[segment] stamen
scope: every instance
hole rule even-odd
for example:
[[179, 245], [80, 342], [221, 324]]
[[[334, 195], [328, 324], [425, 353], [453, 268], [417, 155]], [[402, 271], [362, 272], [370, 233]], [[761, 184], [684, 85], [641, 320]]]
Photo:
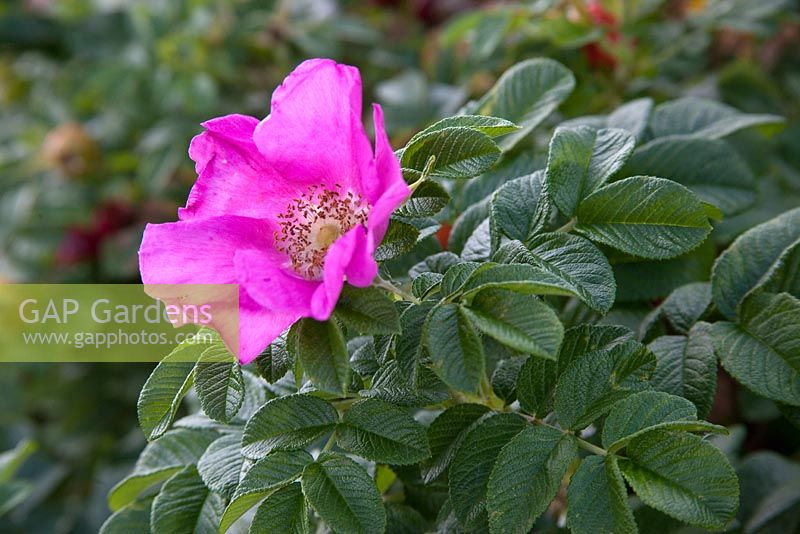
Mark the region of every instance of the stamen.
[[334, 241], [358, 224], [365, 226], [371, 207], [361, 196], [350, 191], [343, 192], [341, 185], [336, 184], [333, 190], [320, 186], [310, 186], [308, 191], [291, 200], [285, 211], [277, 215], [280, 230], [276, 231], [274, 237], [277, 250], [286, 254], [294, 271], [299, 275], [310, 280], [319, 280], [322, 276], [326, 252]]

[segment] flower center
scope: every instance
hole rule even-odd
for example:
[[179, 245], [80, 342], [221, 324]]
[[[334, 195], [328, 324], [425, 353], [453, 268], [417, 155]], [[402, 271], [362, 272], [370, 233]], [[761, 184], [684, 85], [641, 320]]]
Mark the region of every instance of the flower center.
[[322, 186], [313, 186], [305, 193], [291, 200], [284, 211], [277, 216], [279, 227], [274, 236], [276, 249], [287, 255], [293, 270], [302, 277], [311, 280], [319, 280], [322, 276], [326, 252], [333, 242], [358, 224], [366, 225], [371, 205], [360, 196], [350, 191], [344, 191], [338, 183], [333, 190]]

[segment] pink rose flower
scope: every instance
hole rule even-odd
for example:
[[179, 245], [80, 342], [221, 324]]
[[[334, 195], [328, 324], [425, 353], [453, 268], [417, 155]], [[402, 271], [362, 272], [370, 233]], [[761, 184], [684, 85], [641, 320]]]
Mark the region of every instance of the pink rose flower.
[[385, 234], [392, 211], [411, 194], [385, 133], [381, 108], [374, 104], [375, 153], [362, 125], [361, 81], [358, 69], [325, 59], [313, 59], [301, 63], [273, 93], [270, 114], [263, 120], [241, 115], [229, 115], [204, 122], [205, 131], [192, 140], [188, 153], [195, 162], [198, 177], [185, 206], [178, 211], [179, 222], [146, 226], [139, 254], [141, 275], [144, 284], [239, 284], [239, 322], [238, 355], [242, 363], [250, 362], [271, 342], [299, 318], [329, 319], [345, 282], [361, 287], [370, 285], [378, 272], [373, 253]]

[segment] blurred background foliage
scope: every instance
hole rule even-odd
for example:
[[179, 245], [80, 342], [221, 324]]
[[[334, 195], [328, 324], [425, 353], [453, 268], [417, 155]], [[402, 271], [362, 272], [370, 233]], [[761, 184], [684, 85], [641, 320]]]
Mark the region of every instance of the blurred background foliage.
[[[721, 224], [720, 239], [728, 242], [744, 229], [800, 203], [800, 21], [797, 0], [546, 0], [482, 2], [475, 0], [318, 0], [274, 1], [220, 0], [7, 0], [0, 4], [0, 276], [3, 282], [137, 282], [137, 251], [144, 223], [172, 220], [196, 176], [185, 150], [205, 119], [234, 112], [265, 116], [272, 89], [304, 58], [322, 56], [359, 66], [365, 85], [365, 100], [383, 104], [395, 146], [400, 146], [425, 124], [458, 111], [468, 101], [483, 94], [507, 67], [527, 57], [546, 56], [559, 60], [576, 73], [577, 89], [552, 121], [608, 112], [628, 100], [646, 96], [659, 101], [686, 95], [714, 97], [746, 111], [776, 113], [787, 117], [787, 124], [769, 137], [749, 131], [728, 138], [759, 174], [761, 193], [757, 206]], [[129, 468], [145, 441], [133, 419], [135, 399], [150, 369], [138, 366], [5, 364], [0, 375], [0, 450], [12, 450], [0, 459], [0, 532], [95, 532], [108, 514], [105, 493]], [[785, 429], [774, 403], [755, 398], [722, 375], [712, 421], [741, 425], [728, 445], [732, 457], [766, 448], [797, 457], [797, 434]], [[520, 175], [501, 172], [505, 166], [528, 172], [543, 164], [523, 148], [501, 163], [490, 182]], [[741, 463], [758, 486], [762, 463], [785, 475], [788, 461], [763, 452]], [[458, 210], [482, 198], [479, 179], [457, 197]], [[446, 242], [447, 219], [438, 237]]]

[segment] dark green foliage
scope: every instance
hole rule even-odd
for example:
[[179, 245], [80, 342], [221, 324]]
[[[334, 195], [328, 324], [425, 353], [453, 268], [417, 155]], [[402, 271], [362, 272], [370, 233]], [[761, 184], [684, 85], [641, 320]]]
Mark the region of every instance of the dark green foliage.
[[[100, 9], [88, 0], [73, 0], [42, 9], [34, 2], [0, 7], [1, 191], [0, 275], [17, 281], [132, 281], [142, 224], [171, 219], [195, 176], [185, 148], [203, 120], [230, 112], [266, 116], [268, 95], [291, 68], [303, 58], [324, 55], [358, 66], [365, 83], [364, 102], [380, 101], [412, 197], [396, 211], [377, 253], [382, 279], [369, 289], [346, 286], [329, 321], [302, 319], [246, 369], [223, 347], [180, 346], [143, 381], [127, 370], [51, 374], [27, 367], [4, 372], [4, 444], [34, 431], [43, 448], [21, 471], [22, 448], [0, 456], [0, 531], [51, 531], [48, 514], [69, 530], [97, 531], [106, 511], [88, 512], [89, 480], [108, 481], [135, 450], [148, 442], [128, 477], [111, 489], [103, 532], [454, 532], [552, 532], [560, 525], [575, 533], [675, 532], [688, 528], [791, 533], [800, 523], [798, 464], [771, 452], [741, 456], [723, 424], [759, 417], [746, 446], [792, 454], [800, 442], [794, 429], [800, 404], [800, 294], [798, 94], [789, 2], [710, 2], [690, 13], [674, 2], [575, 2], [568, 18], [559, 2], [491, 3], [451, 13], [421, 6], [384, 8], [385, 2], [147, 2]], [[106, 207], [124, 219], [100, 237], [92, 256], [63, 264], [70, 231], [90, 228]], [[75, 154], [49, 154], [41, 141], [82, 130], [87, 136]], [[133, 406], [111, 409], [107, 397], [136, 399], [125, 383], [141, 389], [137, 412], [143, 434], [128, 434]], [[717, 382], [718, 363], [735, 382], [735, 397]], [[748, 53], [737, 58], [728, 43], [746, 33]], [[114, 425], [114, 441], [86, 426]], [[726, 103], [694, 97], [669, 99], [690, 92], [716, 95]], [[106, 201], [124, 195], [123, 207]]]

